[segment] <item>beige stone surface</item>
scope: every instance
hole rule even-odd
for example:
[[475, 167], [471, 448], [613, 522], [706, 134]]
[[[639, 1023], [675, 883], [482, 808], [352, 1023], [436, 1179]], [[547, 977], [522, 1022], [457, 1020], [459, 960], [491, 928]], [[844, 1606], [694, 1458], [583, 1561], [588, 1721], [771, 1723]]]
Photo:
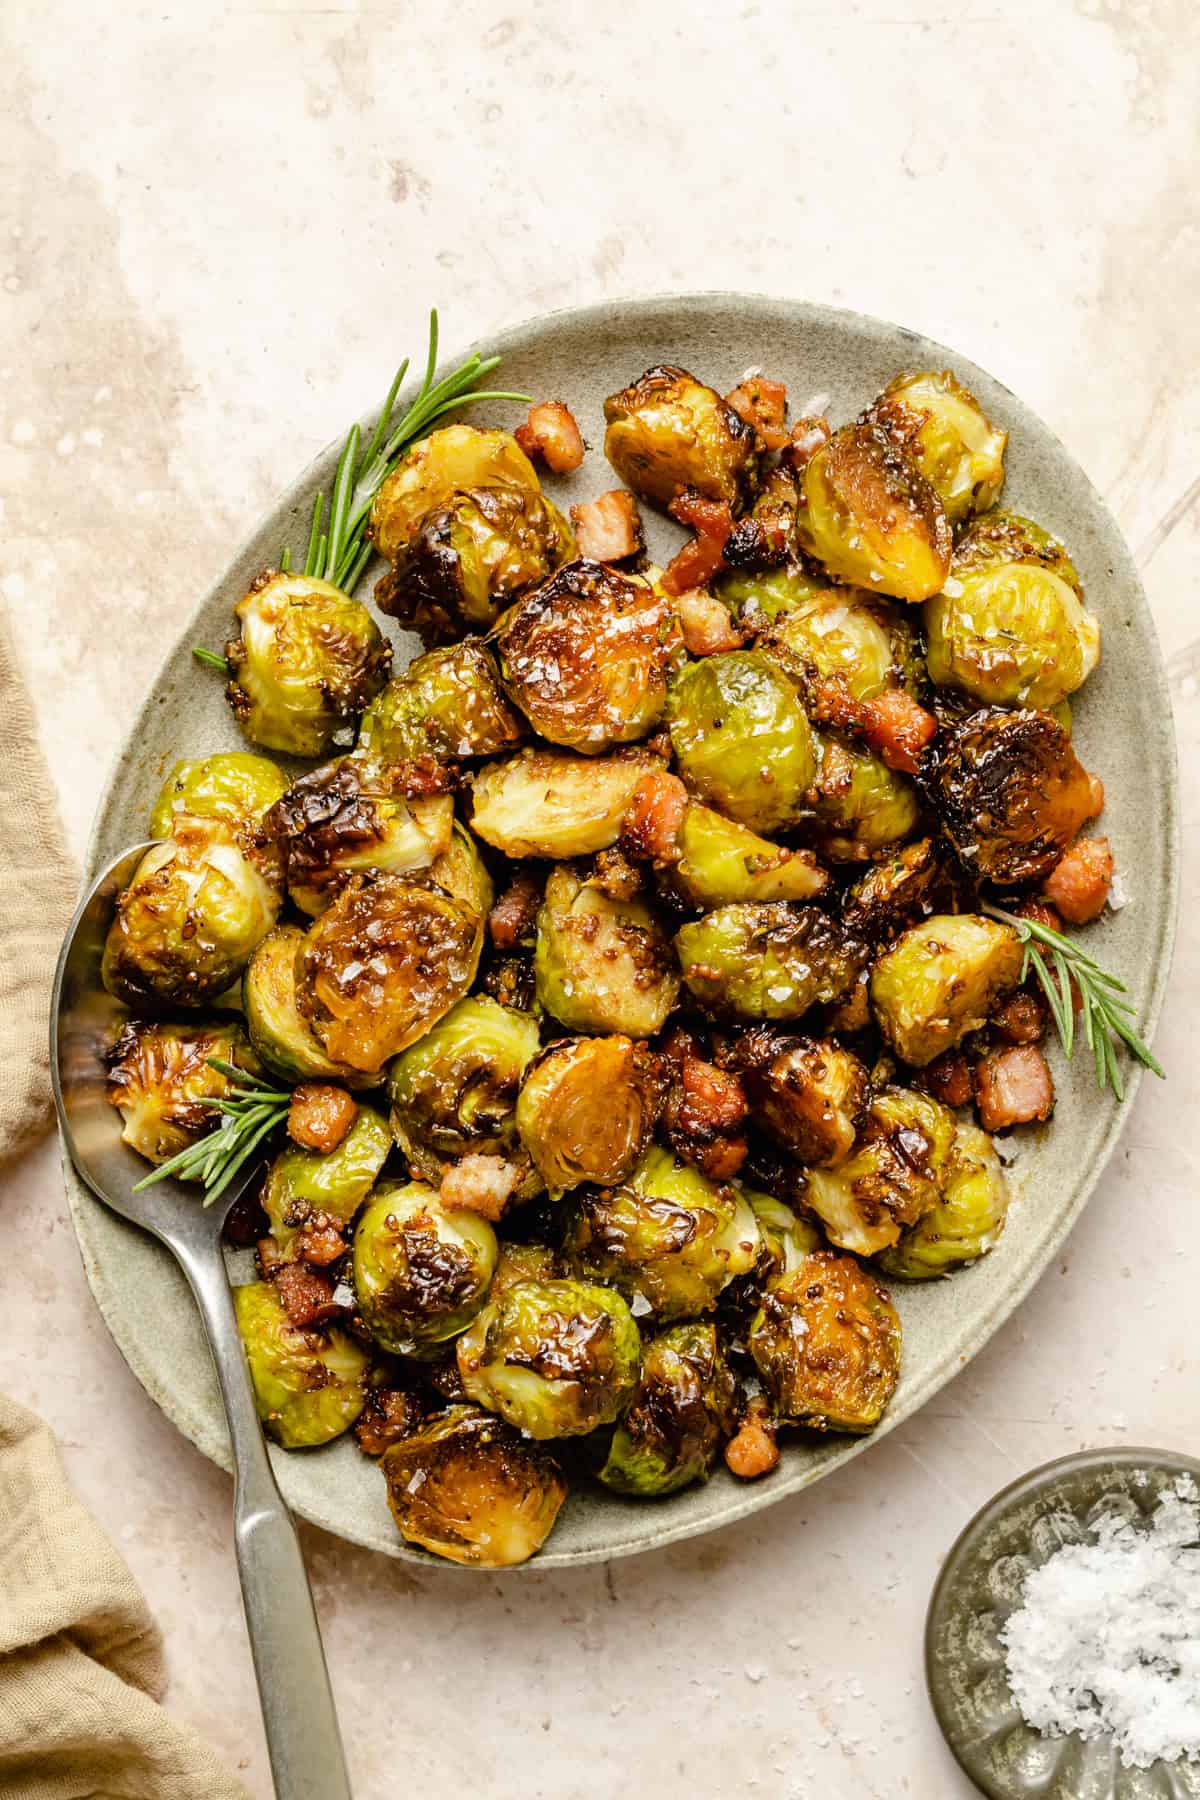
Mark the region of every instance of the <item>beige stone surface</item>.
[[[490, 1800], [599, 1800], [618, 1791], [715, 1800], [740, 1792], [787, 1800], [964, 1800], [970, 1790], [943, 1750], [922, 1691], [921, 1619], [942, 1554], [976, 1505], [1028, 1466], [1084, 1445], [1137, 1442], [1196, 1449], [1194, 1059], [1200, 643], [1194, 616], [1200, 473], [1200, 239], [1195, 200], [1200, 33], [1192, 0], [760, 0], [614, 0], [466, 0], [455, 6], [178, 0], [107, 8], [43, 0], [0, 21], [0, 588], [17, 628], [72, 841], [81, 848], [106, 765], [164, 644], [284, 480], [381, 390], [398, 352], [419, 344], [431, 300], [457, 343], [539, 310], [642, 290], [745, 288], [823, 300], [899, 319], [959, 347], [1021, 392], [1087, 466], [1138, 551], [1173, 680], [1184, 780], [1184, 926], [1158, 1049], [1172, 1080], [1146, 1086], [1114, 1162], [1060, 1263], [972, 1366], [923, 1413], [838, 1477], [732, 1531], [608, 1568], [497, 1579], [404, 1567], [304, 1532], [360, 1800], [487, 1794]], [[107, 1337], [80, 1271], [51, 1146], [8, 1173], [0, 1194], [0, 1381], [55, 1424], [77, 1486], [122, 1547], [163, 1621], [174, 1675], [170, 1707], [202, 1728], [259, 1797], [271, 1793], [228, 1539], [229, 1482], [176, 1435], [135, 1384]]]

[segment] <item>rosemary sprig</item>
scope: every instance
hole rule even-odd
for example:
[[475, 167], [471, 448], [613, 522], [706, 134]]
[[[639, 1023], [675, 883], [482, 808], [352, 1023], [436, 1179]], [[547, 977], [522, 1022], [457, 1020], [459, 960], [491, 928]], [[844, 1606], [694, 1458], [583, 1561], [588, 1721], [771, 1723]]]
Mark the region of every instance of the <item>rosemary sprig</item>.
[[1072, 982], [1080, 998], [1080, 1024], [1084, 1039], [1093, 1056], [1098, 1087], [1111, 1087], [1118, 1100], [1124, 1096], [1124, 1084], [1116, 1054], [1118, 1044], [1122, 1042], [1136, 1060], [1163, 1080], [1166, 1074], [1136, 1030], [1131, 1003], [1120, 997], [1128, 991], [1124, 982], [1109, 973], [1075, 941], [1035, 920], [1017, 916], [999, 907], [985, 903], [984, 912], [1014, 928], [1024, 948], [1021, 980], [1032, 970], [1046, 998], [1066, 1056], [1072, 1058], [1077, 1038]]
[[179, 1152], [133, 1186], [137, 1193], [168, 1177], [200, 1183], [205, 1189], [204, 1202], [208, 1206], [224, 1192], [261, 1143], [283, 1122], [291, 1102], [291, 1094], [220, 1058], [209, 1058], [208, 1065], [226, 1077], [232, 1085], [222, 1097], [207, 1097], [200, 1102], [222, 1114], [218, 1128]]

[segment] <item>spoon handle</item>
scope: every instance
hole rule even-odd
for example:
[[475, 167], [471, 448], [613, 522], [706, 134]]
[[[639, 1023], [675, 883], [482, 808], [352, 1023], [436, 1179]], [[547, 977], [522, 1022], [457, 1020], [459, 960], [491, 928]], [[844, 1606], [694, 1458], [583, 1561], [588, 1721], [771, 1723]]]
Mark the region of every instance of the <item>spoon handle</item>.
[[352, 1800], [339, 1727], [312, 1596], [294, 1524], [277, 1488], [258, 1417], [227, 1275], [218, 1245], [207, 1254], [178, 1244], [176, 1250], [198, 1304], [210, 1344], [229, 1426], [235, 1468], [235, 1541], [243, 1599], [277, 1800]]

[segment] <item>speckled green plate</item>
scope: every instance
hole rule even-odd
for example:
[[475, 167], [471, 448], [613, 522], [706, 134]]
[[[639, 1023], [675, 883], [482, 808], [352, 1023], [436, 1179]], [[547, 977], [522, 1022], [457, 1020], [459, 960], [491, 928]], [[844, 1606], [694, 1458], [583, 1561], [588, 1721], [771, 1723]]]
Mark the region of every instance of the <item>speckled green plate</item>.
[[1171, 1483], [1183, 1474], [1200, 1483], [1200, 1462], [1177, 1454], [1125, 1447], [1084, 1452], [1046, 1464], [1007, 1487], [977, 1514], [952, 1547], [931, 1600], [926, 1633], [926, 1671], [931, 1701], [946, 1740], [963, 1769], [990, 1800], [1200, 1800], [1200, 1763], [1156, 1763], [1146, 1769], [1125, 1767], [1110, 1738], [1046, 1737], [1025, 1723], [1009, 1689], [999, 1632], [1020, 1601], [1026, 1576], [1068, 1542], [1087, 1542], [1088, 1528], [1100, 1512], [1116, 1511], [1131, 1522], [1145, 1521]]
[[[581, 472], [547, 487], [563, 502], [600, 492], [614, 481], [601, 453], [603, 397], [657, 362], [685, 364], [724, 391], [752, 364], [786, 381], [795, 412], [827, 407], [835, 421], [855, 415], [901, 368], [950, 366], [974, 389], [990, 415], [1010, 432], [1006, 501], [1066, 538], [1104, 630], [1104, 657], [1077, 709], [1077, 735], [1084, 761], [1104, 775], [1109, 801], [1104, 819], [1133, 902], [1095, 928], [1091, 944], [1126, 980], [1146, 1033], [1153, 1031], [1165, 983], [1175, 916], [1178, 854], [1176, 769], [1169, 702], [1151, 619], [1127, 548], [1094, 488], [1046, 427], [1004, 387], [955, 352], [890, 323], [798, 302], [718, 294], [638, 300], [559, 313], [516, 327], [480, 347], [502, 352], [504, 385], [569, 401], [592, 448]], [[897, 1291], [905, 1339], [904, 1375], [883, 1431], [907, 1418], [967, 1363], [1026, 1294], [1079, 1214], [1109, 1156], [1139, 1086], [1132, 1068], [1124, 1103], [1097, 1093], [1086, 1061], [1057, 1071], [1060, 1101], [1052, 1127], [1024, 1144], [1013, 1173], [1017, 1198], [1008, 1230], [994, 1256], [950, 1280]], [[90, 849], [90, 869], [145, 833], [147, 814], [165, 768], [174, 758], [240, 746], [219, 680], [199, 669], [189, 653], [194, 642], [220, 645], [229, 634], [232, 607], [255, 574], [288, 543], [301, 560], [313, 493], [331, 481], [337, 449], [332, 445], [295, 483], [202, 602], [166, 660], [131, 728], [100, 805]], [[89, 1281], [119, 1348], [151, 1396], [205, 1454], [228, 1467], [228, 1449], [216, 1383], [184, 1281], [165, 1252], [98, 1204], [67, 1169], [70, 1199]], [[721, 1526], [794, 1493], [868, 1449], [876, 1439], [795, 1439], [770, 1480], [744, 1487], [719, 1470], [710, 1483], [649, 1504], [587, 1490], [573, 1494], [539, 1563], [542, 1568], [629, 1554]], [[395, 1539], [378, 1473], [348, 1441], [319, 1450], [275, 1457], [282, 1491], [298, 1513], [339, 1535], [398, 1556], [412, 1555]], [[650, 520], [651, 548], [659, 555], [681, 536], [669, 522]], [[512, 406], [478, 409], [481, 421], [514, 424]], [[381, 383], [401, 347], [380, 337]], [[413, 639], [397, 635], [397, 663], [413, 654]]]

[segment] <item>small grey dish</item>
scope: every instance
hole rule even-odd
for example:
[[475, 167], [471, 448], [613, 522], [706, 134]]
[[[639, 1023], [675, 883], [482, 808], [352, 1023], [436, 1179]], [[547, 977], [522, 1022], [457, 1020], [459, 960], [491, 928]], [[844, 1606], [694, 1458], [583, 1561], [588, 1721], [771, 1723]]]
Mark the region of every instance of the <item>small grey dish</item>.
[[1024, 1722], [1009, 1687], [1000, 1630], [1020, 1604], [1025, 1578], [1066, 1543], [1085, 1541], [1089, 1525], [1103, 1511], [1115, 1510], [1130, 1520], [1147, 1519], [1168, 1487], [1181, 1475], [1200, 1481], [1200, 1461], [1178, 1454], [1136, 1447], [1081, 1452], [1043, 1465], [1003, 1490], [974, 1517], [951, 1549], [931, 1599], [926, 1628], [926, 1675], [932, 1706], [948, 1745], [963, 1769], [989, 1800], [1189, 1800], [1200, 1795], [1200, 1762], [1155, 1763], [1147, 1769], [1126, 1767], [1110, 1738], [1047, 1737]]
[[[1005, 387], [958, 353], [891, 323], [806, 303], [729, 293], [611, 302], [543, 317], [489, 338], [479, 348], [501, 353], [504, 387], [568, 401], [591, 448], [580, 472], [545, 484], [559, 506], [592, 497], [616, 484], [603, 452], [603, 398], [657, 363], [683, 364], [725, 392], [754, 364], [787, 383], [794, 415], [824, 409], [838, 422], [853, 418], [899, 370], [950, 367], [973, 389], [990, 416], [1010, 433], [1005, 503], [1065, 538], [1103, 628], [1104, 653], [1075, 710], [1075, 733], [1081, 756], [1107, 783], [1105, 821], [1131, 902], [1090, 929], [1089, 948], [1125, 980], [1144, 1036], [1151, 1040], [1168, 975], [1178, 893], [1178, 801], [1171, 709], [1153, 625], [1128, 549], [1097, 492], [1046, 426]], [[1086, 1054], [1072, 1068], [1053, 1056], [1059, 1100], [1052, 1125], [1023, 1139], [1011, 1177], [1015, 1200], [1006, 1233], [992, 1256], [950, 1279], [895, 1287], [905, 1343], [901, 1385], [882, 1426], [871, 1438], [792, 1436], [774, 1475], [745, 1485], [719, 1467], [711, 1481], [648, 1503], [579, 1484], [532, 1569], [561, 1567], [644, 1551], [728, 1524], [796, 1493], [854, 1458], [925, 1403], [977, 1353], [1045, 1270], [1091, 1193], [1134, 1103], [1141, 1071], [1128, 1063], [1125, 1099], [1097, 1091]], [[100, 803], [89, 852], [88, 880], [124, 847], [140, 840], [164, 772], [176, 758], [244, 747], [217, 676], [196, 666], [192, 645], [222, 646], [230, 634], [233, 607], [263, 567], [277, 562], [284, 544], [302, 562], [313, 495], [332, 480], [340, 444], [331, 445], [294, 483], [199, 604], [134, 718]], [[68, 1192], [88, 1280], [118, 1346], [149, 1394], [202, 1452], [228, 1469], [229, 1450], [216, 1382], [184, 1280], [162, 1249], [102, 1206], [67, 1167]], [[302, 1453], [271, 1452], [280, 1488], [293, 1511], [342, 1537], [408, 1560], [430, 1561], [398, 1540], [378, 1471], [348, 1439]], [[646, 510], [650, 552], [664, 561], [683, 538], [676, 526]], [[518, 407], [491, 403], [464, 414], [480, 423], [515, 425]], [[400, 668], [418, 649], [415, 640], [385, 620]], [[381, 377], [399, 348], [380, 339]], [[371, 569], [358, 590], [368, 600], [377, 571]]]

